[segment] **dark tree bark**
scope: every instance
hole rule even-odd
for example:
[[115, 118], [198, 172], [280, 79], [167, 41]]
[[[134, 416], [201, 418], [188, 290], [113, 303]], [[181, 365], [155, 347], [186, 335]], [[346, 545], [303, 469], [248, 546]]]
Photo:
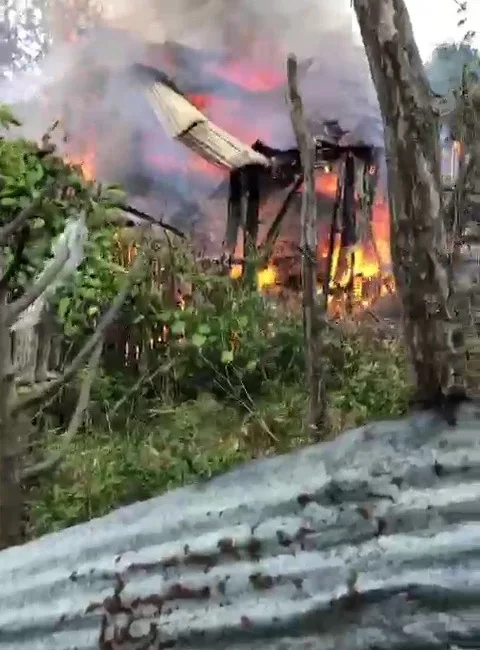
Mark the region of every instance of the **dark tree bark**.
[[396, 285], [404, 309], [405, 331], [416, 377], [417, 398], [426, 404], [437, 403], [439, 399], [465, 395], [465, 347], [461, 319], [456, 312], [455, 285], [451, 265], [446, 230], [442, 212], [439, 129], [437, 116], [433, 108], [429, 87], [404, 0], [353, 0], [384, 123], [391, 219], [391, 249]]
[[322, 354], [322, 329], [321, 325], [324, 320], [320, 318], [317, 296], [317, 211], [314, 169], [314, 141], [309, 133], [304, 115], [302, 100], [298, 89], [297, 62], [294, 56], [290, 55], [287, 61], [288, 95], [292, 124], [301, 158], [304, 181], [304, 189], [301, 209], [303, 310], [303, 321], [305, 337], [305, 349], [309, 402], [308, 424], [312, 431], [319, 432], [325, 426], [326, 402]]

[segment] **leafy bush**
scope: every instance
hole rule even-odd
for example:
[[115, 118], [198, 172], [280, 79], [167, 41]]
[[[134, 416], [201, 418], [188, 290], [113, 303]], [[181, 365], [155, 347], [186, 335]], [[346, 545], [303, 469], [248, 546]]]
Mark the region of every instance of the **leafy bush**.
[[[126, 270], [114, 264], [116, 228], [106, 219], [114, 201], [119, 201], [119, 191], [113, 187], [104, 188], [85, 179], [80, 167], [68, 163], [57, 153], [49, 132], [39, 144], [20, 138], [0, 137], [0, 226], [10, 222], [22, 211], [30, 208], [32, 212], [21, 233], [4, 251], [9, 285], [14, 294], [21, 293], [32, 277], [38, 273], [52, 253], [52, 242], [64, 229], [68, 218], [77, 218], [83, 214], [90, 232], [86, 248], [84, 261], [72, 281], [60, 289], [56, 298], [59, 318], [64, 324], [67, 335], [87, 329], [102, 308], [110, 303]], [[0, 107], [0, 122], [5, 129], [19, 124], [5, 107]]]
[[[77, 438], [55, 479], [41, 485], [33, 502], [32, 519], [32, 534], [41, 534], [105, 514], [116, 507], [159, 494], [166, 490], [225, 471], [233, 465], [257, 457], [284, 452], [312, 442], [303, 425], [307, 410], [307, 398], [300, 355], [295, 355], [298, 325], [277, 315], [277, 324], [282, 334], [274, 345], [281, 363], [275, 378], [273, 358], [269, 377], [262, 382], [260, 394], [253, 396], [235, 383], [234, 398], [230, 392], [227, 405], [220, 389], [216, 395], [208, 391], [209, 385], [193, 399], [167, 402], [163, 397], [137, 397], [137, 405], [134, 409], [129, 398], [118, 421], [96, 415], [93, 403], [92, 418], [83, 435]], [[382, 338], [363, 328], [345, 332], [339, 329], [332, 333], [328, 361], [335, 372], [329, 387], [330, 436], [374, 418], [398, 416], [405, 411], [409, 392], [405, 356], [402, 343], [395, 337]], [[97, 388], [97, 398], [113, 404], [126, 388], [105, 375]], [[267, 345], [260, 330], [257, 338], [249, 341], [250, 350]], [[48, 446], [55, 449], [59, 443], [54, 431], [50, 432]], [[258, 306], [257, 321], [265, 317]]]

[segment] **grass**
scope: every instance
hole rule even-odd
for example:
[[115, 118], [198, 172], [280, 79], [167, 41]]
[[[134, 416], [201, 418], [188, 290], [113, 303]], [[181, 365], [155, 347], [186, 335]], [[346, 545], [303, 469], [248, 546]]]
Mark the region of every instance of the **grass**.
[[[117, 507], [154, 496], [172, 488], [200, 479], [205, 479], [250, 459], [284, 452], [312, 442], [303, 425], [307, 401], [302, 371], [294, 372], [289, 368], [288, 378], [280, 376], [264, 381], [259, 392], [252, 398], [253, 406], [247, 410], [234, 400], [202, 391], [195, 398], [174, 403], [155, 397], [141, 398], [129, 418], [121, 415], [112, 422], [92, 405], [90, 422], [72, 444], [68, 456], [56, 475], [43, 481], [35, 491], [31, 506], [31, 535], [37, 536], [103, 515]], [[368, 420], [398, 416], [406, 410], [409, 388], [403, 344], [396, 338], [383, 338], [370, 330], [356, 329], [344, 333], [328, 350], [331, 375], [328, 392], [329, 410], [329, 426], [324, 437], [331, 437], [348, 428], [359, 425]], [[47, 451], [58, 447], [58, 431], [50, 430], [46, 439]], [[97, 388], [99, 396], [103, 389]]]

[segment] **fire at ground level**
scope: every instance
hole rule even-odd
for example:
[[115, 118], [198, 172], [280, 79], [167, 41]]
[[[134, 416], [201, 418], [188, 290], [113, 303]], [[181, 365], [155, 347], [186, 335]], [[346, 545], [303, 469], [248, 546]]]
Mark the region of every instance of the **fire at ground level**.
[[[348, 314], [356, 315], [375, 304], [379, 299], [394, 295], [395, 289], [391, 266], [389, 235], [389, 215], [387, 201], [378, 195], [370, 211], [371, 228], [362, 241], [353, 241], [345, 247], [345, 238], [341, 223], [333, 224], [331, 218], [335, 208], [335, 201], [342, 198], [342, 169], [329, 167], [318, 170], [316, 176], [317, 204], [319, 221], [317, 258], [318, 262], [317, 290], [319, 295], [325, 294], [328, 276], [328, 301], [329, 313], [335, 317], [342, 317]], [[302, 187], [293, 196], [292, 204], [285, 217], [268, 262], [256, 271], [257, 289], [267, 296], [289, 302], [294, 296], [298, 296], [301, 288], [300, 208], [302, 197]], [[267, 196], [261, 205], [258, 232], [258, 241], [265, 243], [275, 216], [281, 208], [282, 201], [275, 195]], [[96, 175], [95, 152], [92, 147], [81, 156], [69, 156], [69, 162], [81, 166], [85, 179], [94, 181]], [[243, 274], [244, 241], [239, 232], [229, 268], [232, 279], [239, 279]], [[222, 221], [226, 220], [227, 208], [225, 204]], [[354, 203], [358, 204], [360, 197], [356, 194]], [[333, 233], [333, 247], [329, 242]], [[219, 221], [214, 218], [211, 223]], [[258, 248], [263, 248], [261, 242]]]
[[[374, 312], [383, 315], [396, 311], [395, 286], [391, 268], [390, 245], [390, 224], [388, 204], [381, 190], [367, 202], [361, 190], [368, 192], [368, 178], [377, 179], [378, 170], [375, 165], [361, 165], [359, 159], [352, 161], [355, 173], [347, 183], [346, 164], [349, 151], [344, 151], [344, 157], [331, 164], [320, 165], [316, 173], [317, 211], [318, 215], [318, 274], [317, 287], [319, 296], [328, 292], [328, 308], [331, 316], [361, 315], [375, 306]], [[284, 192], [283, 196], [271, 191], [270, 180], [263, 177], [265, 187], [259, 187], [258, 223], [255, 238], [257, 255], [265, 250], [275, 220], [290, 192], [292, 201], [282, 220], [267, 262], [257, 266], [256, 281], [258, 290], [264, 294], [286, 302], [298, 300], [301, 284], [300, 213], [302, 197], [302, 188], [298, 171], [290, 160], [286, 179], [280, 164], [275, 182]], [[240, 278], [243, 272], [245, 233], [240, 226], [237, 231], [234, 246], [230, 248], [231, 255], [230, 276], [234, 279]], [[81, 166], [85, 177], [92, 180], [96, 177], [95, 150], [91, 147], [80, 157], [70, 156], [70, 161]], [[206, 216], [206, 227], [224, 231], [227, 214], [231, 215], [232, 196], [230, 191], [230, 210], [224, 199], [216, 206], [217, 218]], [[197, 174], [205, 174], [204, 168], [212, 166], [198, 156]], [[248, 205], [248, 196], [242, 196], [243, 206]], [[207, 173], [219, 173], [214, 168]]]
[[[372, 146], [340, 144], [340, 138], [316, 138], [316, 171], [318, 246], [316, 254], [318, 271], [317, 280], [318, 293], [327, 296], [329, 311], [339, 316], [359, 312], [384, 296], [394, 294], [395, 290], [391, 269], [389, 240], [389, 215], [386, 203], [377, 190], [382, 152]], [[229, 210], [229, 223], [235, 210], [235, 202], [240, 203], [236, 186], [242, 184], [233, 178], [236, 174], [243, 173], [243, 195], [244, 217], [237, 216], [238, 221], [243, 223], [243, 241], [238, 242], [238, 235], [229, 241], [228, 234], [232, 229], [227, 226], [227, 247], [234, 251], [234, 258], [264, 251], [271, 253], [269, 260], [257, 273], [257, 287], [268, 294], [284, 295], [288, 289], [299, 292], [300, 284], [302, 251], [300, 244], [300, 209], [303, 177], [298, 152], [277, 152], [269, 148], [273, 171], [271, 175], [280, 183], [290, 183], [298, 193], [290, 223], [279, 220], [284, 204], [262, 233], [252, 217], [255, 211], [259, 193], [258, 183], [263, 171], [252, 182], [252, 172], [238, 172], [231, 175]], [[231, 272], [234, 277], [241, 277], [244, 264], [236, 264]], [[253, 146], [265, 153], [268, 148], [257, 142]]]

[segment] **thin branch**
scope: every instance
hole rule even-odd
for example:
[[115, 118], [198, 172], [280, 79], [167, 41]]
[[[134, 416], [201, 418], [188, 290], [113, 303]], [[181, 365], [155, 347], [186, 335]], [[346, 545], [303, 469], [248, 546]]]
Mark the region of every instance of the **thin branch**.
[[240, 381], [241, 388], [246, 397], [248, 402], [236, 395], [235, 387], [227, 373], [222, 374], [218, 370], [202, 353], [201, 355], [202, 359], [211, 369], [217, 377], [214, 382], [227, 396], [233, 399], [248, 412], [251, 417], [258, 421], [261, 427], [268, 436], [277, 443], [279, 442], [278, 438], [271, 430], [263, 417], [255, 410], [256, 406], [248, 391], [247, 391], [243, 381]]
[[59, 377], [34, 387], [25, 395], [19, 398], [12, 406], [12, 414], [15, 414], [29, 406], [37, 403], [68, 382], [83, 365], [97, 345], [102, 339], [107, 328], [113, 323], [145, 265], [145, 255], [143, 251], [138, 251], [133, 264], [125, 279], [124, 285], [113, 301], [110, 307], [100, 320], [95, 330], [76, 356]]
[[444, 204], [443, 209], [443, 215], [445, 224], [450, 232], [454, 235], [459, 235], [455, 228], [457, 213], [459, 207], [459, 203], [462, 203], [462, 198], [465, 194], [470, 184], [473, 180], [480, 161], [480, 148], [477, 144], [477, 151], [472, 152], [467, 163], [462, 166], [454, 187]]
[[39, 196], [33, 199], [31, 203], [20, 211], [11, 221], [0, 227], [0, 246], [7, 245], [11, 237], [17, 234], [26, 224], [29, 219], [35, 215], [37, 211], [41, 206], [43, 201], [50, 196], [53, 190], [52, 182], [47, 182], [46, 187], [41, 192]]
[[125, 402], [129, 400], [144, 382], [150, 382], [159, 375], [167, 374], [175, 365], [175, 360], [172, 359], [156, 368], [151, 374], [143, 373], [135, 383], [115, 404], [110, 412], [109, 416], [115, 415]]
[[69, 251], [66, 246], [57, 259], [53, 258], [52, 263], [46, 267], [44, 272], [30, 288], [18, 299], [7, 306], [7, 313], [6, 322], [9, 327], [13, 325], [23, 312], [27, 310], [45, 291], [54, 281], [62, 270], [68, 259], [69, 255]]
[[28, 206], [20, 211], [12, 220], [0, 228], [0, 245], [6, 245], [11, 237], [18, 233], [23, 228], [27, 222], [34, 214], [40, 205], [40, 198]]
[[99, 363], [103, 346], [103, 338], [96, 344], [88, 365], [86, 374], [82, 383], [79, 396], [76, 407], [65, 433], [62, 437], [60, 448], [55, 452], [43, 460], [31, 466], [24, 468], [20, 473], [20, 481], [25, 482], [54, 471], [64, 460], [69, 450], [71, 444], [84, 420], [84, 416], [90, 400], [90, 395], [91, 389]]
[[119, 205], [121, 204], [115, 206], [124, 211], [140, 218], [152, 225], [158, 226], [162, 228], [166, 231], [176, 235], [182, 239], [186, 239], [186, 235], [181, 231], [175, 227], [170, 225], [166, 223], [162, 220], [140, 210], [132, 206], [128, 205]]

